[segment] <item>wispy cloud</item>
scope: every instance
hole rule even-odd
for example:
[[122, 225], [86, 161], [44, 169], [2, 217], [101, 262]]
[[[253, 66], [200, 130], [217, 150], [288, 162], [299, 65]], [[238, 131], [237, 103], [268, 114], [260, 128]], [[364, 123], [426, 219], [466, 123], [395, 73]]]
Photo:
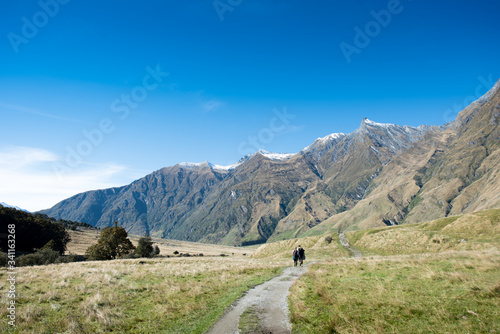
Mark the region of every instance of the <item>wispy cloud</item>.
[[47, 113], [31, 108], [23, 106], [18, 105], [8, 104], [0, 102], [0, 108], [7, 109], [12, 111], [32, 114], [40, 116], [47, 118], [60, 120], [65, 121], [89, 124], [89, 122], [84, 121], [76, 119], [73, 119]]
[[52, 168], [53, 162], [60, 162], [61, 158], [52, 152], [37, 148], [11, 146], [9, 147], [0, 147], [0, 201], [12, 205], [18, 206], [31, 211], [35, 211], [51, 207], [58, 202], [75, 194], [90, 190], [121, 186], [127, 184], [136, 179], [145, 175], [145, 171], [133, 170], [125, 166], [112, 163], [104, 164], [86, 163], [66, 174], [62, 182]]
[[220, 101], [216, 99], [211, 99], [211, 100], [204, 102], [202, 106], [205, 112], [211, 112], [216, 110], [222, 106], [223, 104], [224, 106], [224, 102]]

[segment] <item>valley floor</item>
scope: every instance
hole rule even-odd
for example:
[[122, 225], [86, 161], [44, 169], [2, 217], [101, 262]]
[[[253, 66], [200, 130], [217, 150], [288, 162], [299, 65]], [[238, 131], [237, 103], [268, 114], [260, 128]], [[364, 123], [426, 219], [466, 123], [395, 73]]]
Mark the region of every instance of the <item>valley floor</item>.
[[[8, 326], [8, 270], [0, 269], [0, 327], [1, 333], [206, 333], [231, 306], [251, 289], [280, 275], [285, 268], [292, 265], [291, 250], [300, 243], [306, 250], [306, 263], [318, 261], [308, 267], [308, 271], [290, 287], [289, 301], [292, 333], [500, 333], [500, 209], [474, 214], [437, 220], [432, 222], [346, 233], [350, 245], [361, 251], [364, 257], [353, 257], [342, 245], [342, 238], [335, 234], [283, 241], [264, 245], [257, 250], [225, 248], [219, 250], [215, 245], [176, 244], [171, 247], [184, 253], [189, 247], [203, 247], [208, 256], [99, 261], [16, 268], [15, 290], [16, 327]], [[242, 333], [252, 333], [254, 324], [264, 317], [258, 303], [243, 310], [241, 319]], [[284, 279], [288, 284], [292, 278], [286, 269]]]

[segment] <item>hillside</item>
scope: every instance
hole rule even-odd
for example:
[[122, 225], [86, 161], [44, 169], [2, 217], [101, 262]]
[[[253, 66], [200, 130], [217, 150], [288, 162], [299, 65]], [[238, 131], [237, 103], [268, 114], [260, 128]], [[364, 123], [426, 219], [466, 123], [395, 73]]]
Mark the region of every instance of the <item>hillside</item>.
[[332, 216], [304, 235], [322, 234], [328, 231], [353, 230], [379, 226], [420, 222], [474, 211], [500, 207], [500, 134], [498, 126], [500, 119], [500, 80], [484, 97], [474, 102], [460, 113], [455, 121], [441, 128], [428, 131], [424, 137], [385, 165], [378, 177], [372, 181], [363, 198], [350, 211]]
[[85, 222], [97, 227], [111, 226], [115, 220], [130, 233], [140, 235], [147, 233], [154, 237], [232, 245], [248, 245], [312, 235], [390, 225], [419, 222], [480, 210], [500, 207], [500, 139], [498, 124], [500, 120], [500, 80], [489, 92], [461, 112], [455, 121], [444, 126], [424, 126], [414, 127], [374, 122], [365, 118], [358, 129], [349, 134], [332, 134], [317, 140], [296, 154], [273, 154], [263, 151], [245, 157], [235, 165], [223, 167], [206, 163], [184, 163], [158, 170], [124, 187], [85, 192], [69, 198], [42, 212], [50, 216]]
[[[498, 249], [500, 245], [500, 209], [491, 209], [483, 211], [448, 217], [421, 223], [399, 225], [374, 228], [356, 231], [350, 231], [345, 233], [351, 245], [360, 250], [364, 256], [380, 255], [385, 256], [432, 253], [440, 253], [448, 251], [472, 251], [490, 249]], [[337, 232], [327, 235], [306, 237], [297, 239], [279, 241], [262, 245], [253, 253], [252, 257], [260, 259], [290, 259], [291, 250], [299, 244], [303, 246], [311, 259], [320, 260], [326, 260], [335, 258], [350, 257], [349, 253], [339, 244]]]

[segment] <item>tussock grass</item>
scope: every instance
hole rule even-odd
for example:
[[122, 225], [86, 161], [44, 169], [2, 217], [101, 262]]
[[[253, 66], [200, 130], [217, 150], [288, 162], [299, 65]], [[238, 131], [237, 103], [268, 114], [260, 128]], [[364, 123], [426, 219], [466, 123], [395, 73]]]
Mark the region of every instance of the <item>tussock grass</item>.
[[366, 255], [416, 254], [430, 252], [440, 252], [454, 250], [479, 250], [487, 248], [495, 248], [500, 246], [500, 209], [494, 209], [458, 216], [448, 217], [428, 222], [416, 224], [403, 224], [403, 225], [350, 232], [345, 232], [351, 243]]
[[261, 259], [284, 260], [288, 260], [292, 261], [292, 252], [294, 248], [300, 245], [306, 250], [306, 260], [319, 260], [342, 257], [349, 257], [349, 252], [341, 246], [338, 240], [338, 234], [335, 233], [330, 235], [309, 237], [305, 238], [286, 240], [271, 243], [262, 245], [252, 254], [252, 258]]
[[[110, 332], [129, 333], [202, 333], [208, 329], [230, 304], [240, 297], [250, 288], [272, 278], [281, 272], [283, 265], [278, 262], [263, 262], [241, 257], [199, 257], [189, 258], [152, 259], [141, 265], [138, 260], [120, 260], [96, 262], [85, 262], [18, 268], [17, 280], [16, 319], [17, 327], [10, 331], [5, 320], [0, 324], [0, 333], [106, 333]], [[6, 305], [6, 288], [4, 284], [0, 288], [0, 303]], [[2, 269], [0, 273], [0, 280], [6, 281], [6, 270]], [[6, 307], [0, 309], [0, 317], [6, 319]]]
[[500, 332], [500, 253], [497, 249], [483, 251], [454, 251], [422, 255], [378, 256], [354, 259], [339, 259], [322, 264], [317, 264], [310, 267], [308, 273], [295, 283], [291, 289], [290, 304], [294, 333], [490, 333]]

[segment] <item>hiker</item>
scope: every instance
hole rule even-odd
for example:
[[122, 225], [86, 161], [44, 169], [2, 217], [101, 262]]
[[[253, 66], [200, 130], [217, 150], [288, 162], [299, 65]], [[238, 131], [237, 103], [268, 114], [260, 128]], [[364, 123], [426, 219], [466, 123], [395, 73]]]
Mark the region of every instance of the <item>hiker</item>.
[[299, 257], [297, 247], [295, 247], [292, 254], [293, 256], [294, 266], [297, 266], [298, 259]]
[[299, 245], [297, 250], [298, 254], [298, 260], [300, 264], [301, 267], [303, 264], [304, 259], [305, 261], [305, 250]]

